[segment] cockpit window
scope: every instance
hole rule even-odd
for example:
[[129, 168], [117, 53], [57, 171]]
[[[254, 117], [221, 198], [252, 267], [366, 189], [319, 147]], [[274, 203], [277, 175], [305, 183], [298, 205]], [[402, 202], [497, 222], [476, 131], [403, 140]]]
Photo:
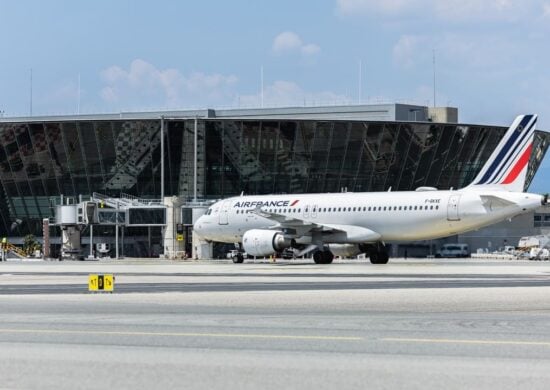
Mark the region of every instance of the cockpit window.
[[205, 214], [208, 215], [210, 215], [212, 211], [212, 210], [210, 207]]

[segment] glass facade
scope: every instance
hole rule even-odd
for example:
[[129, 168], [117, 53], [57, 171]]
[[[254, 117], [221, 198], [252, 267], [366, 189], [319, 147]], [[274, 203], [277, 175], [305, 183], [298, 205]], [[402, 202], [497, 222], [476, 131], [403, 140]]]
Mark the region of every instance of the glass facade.
[[[505, 127], [404, 122], [268, 120], [199, 119], [197, 132], [198, 168], [197, 194], [199, 198], [221, 198], [244, 193], [251, 194], [355, 191], [411, 190], [421, 186], [433, 186], [441, 189], [460, 188], [470, 183], [506, 131]], [[125, 193], [142, 197], [158, 198], [160, 194], [160, 120], [137, 120], [95, 120], [54, 122], [0, 123], [0, 179], [3, 193], [0, 197], [0, 234], [6, 236], [41, 235], [42, 218], [53, 217], [50, 199], [62, 195], [72, 197], [97, 192], [113, 196]], [[193, 197], [194, 147], [194, 120], [165, 120], [165, 195]], [[535, 152], [530, 161], [527, 186], [532, 179], [549, 145], [550, 138], [546, 133], [536, 132]]]

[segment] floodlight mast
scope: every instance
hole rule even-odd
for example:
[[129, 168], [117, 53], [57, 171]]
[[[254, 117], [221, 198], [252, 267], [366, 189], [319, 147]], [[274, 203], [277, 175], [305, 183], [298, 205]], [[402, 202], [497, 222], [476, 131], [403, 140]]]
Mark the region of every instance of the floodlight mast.
[[198, 115], [190, 116], [178, 116], [176, 115], [168, 117], [163, 115], [160, 117], [161, 123], [161, 198], [164, 199], [164, 131], [164, 124], [165, 120], [179, 120], [194, 119], [194, 161], [193, 184], [193, 203], [198, 201], [198, 161], [198, 121], [200, 117]]
[[161, 177], [161, 183], [160, 194], [161, 202], [164, 202], [164, 116], [161, 116], [160, 121], [160, 151], [161, 157], [160, 155], [161, 171], [160, 173]]
[[194, 193], [193, 202], [197, 202], [197, 179], [198, 149], [197, 145], [198, 135], [197, 136], [198, 130], [198, 119], [195, 115], [194, 124]]

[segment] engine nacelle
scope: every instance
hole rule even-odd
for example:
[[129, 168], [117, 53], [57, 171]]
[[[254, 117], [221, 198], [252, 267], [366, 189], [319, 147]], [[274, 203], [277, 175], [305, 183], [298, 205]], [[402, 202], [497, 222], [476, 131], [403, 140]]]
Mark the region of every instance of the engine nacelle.
[[245, 232], [243, 236], [243, 248], [247, 253], [248, 255], [257, 256], [267, 256], [291, 246], [291, 239], [285, 238], [282, 232], [269, 230], [257, 229], [252, 229]]
[[358, 244], [329, 244], [328, 246], [330, 251], [336, 256], [345, 257], [353, 257], [365, 251], [361, 250]]

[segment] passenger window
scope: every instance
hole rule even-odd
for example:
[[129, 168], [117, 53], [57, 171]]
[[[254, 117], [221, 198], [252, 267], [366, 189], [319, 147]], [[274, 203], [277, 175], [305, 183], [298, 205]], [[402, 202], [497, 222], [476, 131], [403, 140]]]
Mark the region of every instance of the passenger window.
[[386, 206], [385, 207], [384, 205], [383, 210], [386, 211]]
[[356, 207], [353, 207], [353, 211], [355, 212], [356, 211]]
[[438, 204], [437, 206], [436, 204], [436, 210], [440, 209], [439, 208]]
[[371, 207], [368, 207], [368, 211], [371, 211]]
[[431, 205], [430, 208], [430, 210], [433, 210], [433, 205]]
[[417, 210], [417, 206], [414, 206], [414, 210]]

